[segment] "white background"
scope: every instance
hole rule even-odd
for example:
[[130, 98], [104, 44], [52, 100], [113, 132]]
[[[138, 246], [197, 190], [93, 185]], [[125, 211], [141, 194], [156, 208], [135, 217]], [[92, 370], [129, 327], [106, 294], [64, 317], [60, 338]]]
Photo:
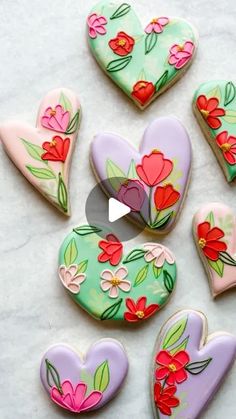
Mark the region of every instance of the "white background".
[[[85, 21], [94, 1], [68, 0], [0, 0], [0, 49], [1, 53], [0, 76], [0, 122], [13, 117], [34, 124], [40, 99], [48, 90], [62, 86], [72, 88], [79, 96], [83, 109], [82, 122], [71, 171], [71, 182], [72, 218], [64, 218], [34, 190], [18, 172], [0, 147], [1, 161], [0, 168], [1, 202], [0, 225], [1, 276], [0, 281], [0, 419], [21, 419], [70, 418], [68, 414], [53, 406], [42, 388], [39, 377], [39, 366], [43, 352], [54, 343], [65, 342], [83, 352], [96, 340], [105, 337], [117, 338], [125, 345], [130, 363], [130, 371], [126, 382], [119, 395], [103, 409], [87, 416], [101, 418], [147, 419], [153, 417], [149, 393], [149, 370], [154, 343], [161, 325], [177, 310], [187, 308], [200, 309], [208, 315], [210, 333], [222, 329], [236, 334], [235, 309], [235, 290], [220, 296], [215, 302], [211, 298], [207, 278], [197, 254], [191, 235], [191, 222], [194, 212], [205, 202], [219, 200], [236, 208], [235, 198], [235, 186], [228, 185], [192, 114], [191, 107], [192, 96], [199, 83], [215, 78], [232, 79], [236, 73], [235, 47], [236, 43], [235, 21], [236, 5], [235, 0], [222, 1], [218, 0], [167, 0], [162, 2], [141, 0], [132, 2], [145, 25], [155, 16], [179, 16], [190, 20], [200, 31], [200, 43], [196, 59], [191, 68], [181, 80], [142, 113], [128, 99], [99, 69], [88, 49], [85, 34]], [[108, 325], [92, 319], [71, 301], [58, 281], [57, 272], [58, 249], [63, 239], [72, 227], [85, 221], [84, 206], [89, 191], [96, 183], [89, 165], [89, 146], [96, 132], [107, 130], [116, 132], [138, 145], [147, 124], [155, 118], [164, 115], [176, 115], [185, 125], [190, 135], [193, 148], [193, 167], [190, 188], [182, 214], [176, 228], [162, 241], [175, 252], [178, 266], [178, 283], [176, 292], [168, 306], [150, 321], [135, 329]], [[236, 378], [235, 369], [230, 374], [204, 416], [209, 419], [235, 418], [235, 398]], [[155, 236], [143, 234], [128, 243], [128, 247], [147, 241], [155, 240]]]

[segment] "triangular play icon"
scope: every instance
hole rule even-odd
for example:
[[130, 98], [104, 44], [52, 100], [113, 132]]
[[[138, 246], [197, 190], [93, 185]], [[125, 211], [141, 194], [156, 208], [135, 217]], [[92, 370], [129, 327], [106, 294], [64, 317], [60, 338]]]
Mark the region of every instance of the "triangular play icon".
[[114, 198], [110, 198], [109, 201], [108, 214], [109, 222], [114, 222], [131, 212], [131, 208]]

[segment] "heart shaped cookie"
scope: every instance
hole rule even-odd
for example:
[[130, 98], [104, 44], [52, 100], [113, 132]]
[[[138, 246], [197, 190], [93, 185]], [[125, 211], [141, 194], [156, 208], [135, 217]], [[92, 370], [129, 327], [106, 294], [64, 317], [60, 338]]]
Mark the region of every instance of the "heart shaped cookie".
[[190, 65], [195, 54], [197, 45], [197, 32], [186, 20], [176, 18], [156, 17], [150, 21], [143, 27], [131, 6], [127, 3], [117, 2], [108, 0], [99, 2], [92, 10], [87, 19], [89, 45], [94, 56], [101, 67], [106, 73], [134, 102], [138, 106], [143, 109], [178, 80]]
[[233, 210], [224, 204], [218, 203], [210, 203], [201, 207], [194, 216], [193, 223], [193, 232], [195, 243], [209, 279], [212, 295], [214, 297], [228, 289], [236, 286], [236, 237], [235, 233], [236, 229], [236, 219]]
[[96, 176], [102, 183], [103, 188], [108, 195], [113, 197], [130, 207], [132, 211], [128, 217], [142, 227], [145, 226], [154, 233], [165, 234], [172, 229], [180, 212], [187, 190], [189, 181], [191, 164], [191, 144], [187, 133], [184, 127], [175, 117], [163, 117], [155, 120], [149, 125], [144, 134], [142, 142], [138, 151], [122, 138], [112, 133], [103, 133], [96, 136], [91, 147], [91, 163]]
[[61, 88], [49, 92], [43, 100], [40, 107], [35, 128], [25, 123], [17, 122], [9, 122], [0, 125], [0, 137], [6, 152], [19, 170], [34, 187], [58, 209], [64, 214], [70, 216], [70, 204], [68, 187], [69, 179], [69, 171], [80, 121], [81, 108], [77, 98], [74, 93], [67, 89]]
[[224, 377], [234, 362], [236, 355], [236, 338], [230, 334], [218, 332], [208, 336], [207, 333], [207, 320], [203, 314], [199, 312], [190, 310], [184, 310], [179, 312], [169, 319], [162, 328], [155, 346], [154, 354], [152, 380], [151, 390], [154, 414], [156, 418], [161, 419], [172, 417], [176, 419], [196, 419], [205, 408], [218, 389]]
[[222, 168], [228, 182], [231, 182], [236, 176], [236, 85], [231, 81], [218, 80], [216, 81], [212, 81], [202, 84], [195, 93], [193, 103], [193, 109], [198, 122], [208, 142], [216, 156]]
[[118, 341], [111, 339], [102, 339], [91, 346], [84, 360], [73, 350], [68, 346], [61, 344], [56, 345], [52, 347], [47, 351], [42, 360], [40, 370], [40, 375], [42, 383], [45, 389], [54, 403], [64, 409], [74, 413], [80, 413], [101, 408], [115, 395], [123, 383], [128, 371], [128, 359], [123, 347]]
[[74, 301], [78, 304], [92, 316], [101, 320], [124, 320], [134, 323], [147, 319], [162, 308], [168, 301], [174, 288], [176, 280], [176, 270], [175, 257], [169, 249], [157, 243], [147, 243], [131, 250], [128, 254], [124, 254], [123, 244], [119, 240], [112, 232], [103, 227], [97, 226], [84, 225], [76, 228], [66, 237], [60, 249], [59, 256], [59, 276], [62, 283]]

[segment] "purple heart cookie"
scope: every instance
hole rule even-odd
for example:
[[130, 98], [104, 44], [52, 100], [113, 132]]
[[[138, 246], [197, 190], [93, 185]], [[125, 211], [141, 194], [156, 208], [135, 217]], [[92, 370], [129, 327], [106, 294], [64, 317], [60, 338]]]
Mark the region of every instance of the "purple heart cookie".
[[123, 383], [128, 371], [128, 359], [123, 347], [118, 341], [111, 339], [102, 339], [91, 346], [84, 360], [72, 349], [68, 346], [61, 344], [56, 345], [52, 347], [47, 351], [42, 360], [40, 370], [40, 375], [43, 386], [48, 393], [52, 401], [62, 408], [74, 413], [78, 413], [98, 409], [107, 403], [116, 393]]

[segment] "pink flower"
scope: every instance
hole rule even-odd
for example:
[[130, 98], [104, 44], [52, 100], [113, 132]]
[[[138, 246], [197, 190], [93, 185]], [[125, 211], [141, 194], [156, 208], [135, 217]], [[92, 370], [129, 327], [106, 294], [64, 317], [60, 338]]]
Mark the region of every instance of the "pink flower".
[[82, 382], [78, 383], [74, 390], [72, 383], [68, 379], [61, 384], [62, 391], [62, 395], [54, 385], [51, 390], [51, 399], [58, 405], [63, 408], [72, 412], [77, 413], [90, 410], [94, 407], [99, 403], [103, 396], [100, 391], [93, 391], [86, 397], [87, 388], [86, 384]]
[[102, 280], [100, 285], [101, 285], [102, 290], [106, 292], [107, 291], [109, 290], [109, 297], [112, 298], [117, 298], [119, 293], [119, 289], [120, 289], [125, 292], [129, 292], [131, 288], [131, 284], [130, 281], [124, 279], [128, 274], [128, 270], [124, 267], [119, 267], [114, 273], [110, 270], [104, 270], [101, 274], [101, 276]]
[[97, 36], [97, 34], [101, 35], [105, 35], [106, 33], [106, 28], [103, 26], [107, 24], [107, 19], [103, 16], [99, 16], [95, 13], [92, 14], [87, 17], [87, 22], [89, 29], [89, 34], [90, 38], [95, 39]]
[[166, 17], [159, 17], [154, 19], [149, 23], [145, 29], [145, 32], [148, 34], [153, 33], [151, 32], [159, 33], [163, 32], [163, 26], [167, 25], [169, 23], [169, 19]]
[[174, 65], [176, 69], [180, 69], [186, 65], [190, 60], [191, 59], [195, 49], [193, 42], [189, 41], [188, 41], [183, 44], [185, 45], [176, 45], [178, 44], [173, 45], [170, 49], [169, 63], [170, 65]]
[[77, 273], [78, 266], [76, 265], [71, 265], [68, 267], [61, 265], [59, 268], [59, 276], [64, 287], [68, 289], [71, 293], [76, 294], [80, 293], [80, 285], [84, 282], [86, 278], [86, 274], [82, 273]]
[[58, 132], [65, 133], [70, 121], [70, 114], [69, 112], [64, 110], [64, 108], [59, 104], [54, 107], [56, 108], [49, 107], [45, 110], [44, 115], [41, 120], [42, 126], [43, 126], [48, 129]]
[[148, 251], [147, 252], [144, 256], [146, 262], [150, 262], [154, 260], [154, 264], [157, 268], [161, 268], [164, 265], [165, 261], [169, 264], [174, 264], [175, 260], [175, 258], [171, 251], [164, 246], [163, 246], [159, 244], [151, 243], [147, 243], [145, 244], [144, 245], [144, 249]]

